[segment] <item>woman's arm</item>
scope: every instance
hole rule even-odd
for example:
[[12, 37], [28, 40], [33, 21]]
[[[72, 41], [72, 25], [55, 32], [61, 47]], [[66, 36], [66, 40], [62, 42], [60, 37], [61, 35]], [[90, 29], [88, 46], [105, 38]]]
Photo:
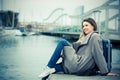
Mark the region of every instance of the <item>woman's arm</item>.
[[95, 35], [94, 35], [90, 38], [93, 38], [91, 40], [92, 44], [91, 42], [92, 48], [92, 54], [95, 62], [99, 69], [101, 73], [102, 75], [103, 73], [103, 75], [108, 73], [108, 71], [107, 64], [103, 55], [103, 50], [102, 41], [101, 37], [97, 34]]
[[119, 74], [115, 73], [108, 72], [107, 64], [103, 55], [103, 51], [102, 40], [100, 36], [96, 36], [96, 38], [94, 35], [93, 39], [94, 37], [93, 42], [93, 53], [95, 61], [97, 65], [100, 70], [101, 74], [107, 76], [119, 76]]

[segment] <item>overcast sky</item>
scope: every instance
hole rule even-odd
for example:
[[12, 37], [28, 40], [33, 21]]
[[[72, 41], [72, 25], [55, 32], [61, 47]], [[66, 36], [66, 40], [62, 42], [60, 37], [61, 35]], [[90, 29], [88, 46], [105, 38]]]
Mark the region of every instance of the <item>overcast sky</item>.
[[[67, 13], [69, 15], [74, 15], [75, 11], [76, 8], [82, 5], [84, 6], [84, 12], [88, 11], [88, 10], [92, 9], [101, 5], [107, 1], [109, 0], [3, 0], [3, 3], [2, 0], [0, 0], [2, 2], [0, 2], [1, 4], [0, 5], [4, 5], [3, 6], [3, 10], [12, 10], [16, 11], [20, 13], [19, 16], [20, 21], [24, 21], [22, 20], [29, 21], [36, 21], [41, 22], [43, 19], [48, 17], [52, 11], [56, 9], [57, 8], [62, 8], [64, 9], [63, 13]], [[1, 9], [1, 6], [0, 7]]]

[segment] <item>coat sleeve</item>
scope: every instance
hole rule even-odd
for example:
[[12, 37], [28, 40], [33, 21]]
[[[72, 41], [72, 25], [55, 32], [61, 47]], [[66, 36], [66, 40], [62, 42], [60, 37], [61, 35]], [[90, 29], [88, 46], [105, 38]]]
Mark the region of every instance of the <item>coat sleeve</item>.
[[93, 45], [92, 50], [93, 57], [95, 61], [95, 62], [99, 69], [101, 74], [105, 74], [109, 72], [108, 71], [107, 64], [103, 55], [103, 51], [102, 40], [100, 36], [95, 36], [93, 37], [92, 38], [93, 43], [92, 47]]

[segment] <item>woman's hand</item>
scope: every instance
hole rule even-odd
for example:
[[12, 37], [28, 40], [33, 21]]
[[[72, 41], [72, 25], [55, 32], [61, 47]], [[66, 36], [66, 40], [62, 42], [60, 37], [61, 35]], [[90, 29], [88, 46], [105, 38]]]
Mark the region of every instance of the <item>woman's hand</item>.
[[108, 73], [107, 76], [119, 76], [119, 74], [115, 73]]

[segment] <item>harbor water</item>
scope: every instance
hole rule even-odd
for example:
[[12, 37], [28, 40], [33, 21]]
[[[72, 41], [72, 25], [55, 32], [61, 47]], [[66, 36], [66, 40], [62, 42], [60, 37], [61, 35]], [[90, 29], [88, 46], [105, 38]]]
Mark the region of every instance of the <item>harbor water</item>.
[[[40, 78], [38, 78], [38, 76], [41, 71], [46, 65], [57, 44], [58, 42], [61, 38], [57, 37], [41, 35], [37, 35], [39, 36], [3, 36], [1, 37], [0, 35], [0, 80], [40, 80]], [[115, 45], [112, 49], [112, 63], [116, 64], [120, 64], [120, 47], [115, 47]]]

